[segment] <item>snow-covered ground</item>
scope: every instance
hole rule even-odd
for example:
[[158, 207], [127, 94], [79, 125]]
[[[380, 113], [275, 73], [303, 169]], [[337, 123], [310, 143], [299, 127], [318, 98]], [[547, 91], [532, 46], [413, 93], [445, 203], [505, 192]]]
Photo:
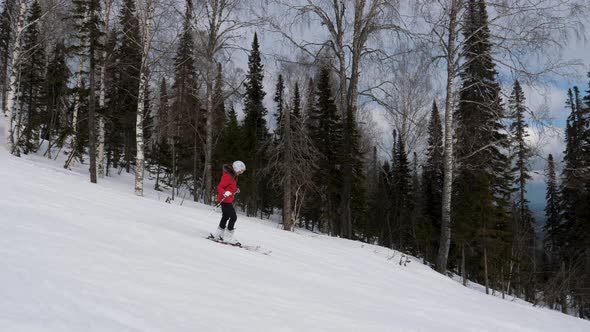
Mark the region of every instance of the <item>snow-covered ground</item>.
[[146, 191], [146, 199], [132, 195], [132, 176], [116, 175], [96, 185], [90, 184], [83, 165], [72, 171], [63, 170], [61, 163], [46, 160], [39, 156], [13, 157], [0, 147], [0, 331], [387, 331], [590, 331], [590, 322], [545, 309], [481, 294], [435, 272], [414, 259], [406, 266], [398, 265], [400, 254], [384, 248], [305, 232], [292, 233], [279, 230], [274, 222], [239, 217], [236, 234], [242, 243], [259, 246], [272, 252], [268, 255], [215, 243], [204, 238], [217, 225], [219, 213], [208, 215], [212, 208], [187, 201], [182, 205], [163, 203], [164, 197], [151, 190]]

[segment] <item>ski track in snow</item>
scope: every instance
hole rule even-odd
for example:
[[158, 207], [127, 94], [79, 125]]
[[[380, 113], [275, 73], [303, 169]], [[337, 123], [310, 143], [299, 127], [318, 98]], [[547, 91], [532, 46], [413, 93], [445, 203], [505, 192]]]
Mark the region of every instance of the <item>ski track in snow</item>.
[[219, 212], [207, 217], [212, 208], [185, 200], [182, 206], [162, 202], [167, 194], [147, 189], [154, 183], [146, 182], [146, 199], [133, 196], [133, 175], [116, 175], [91, 186], [86, 173], [87, 165], [80, 165], [73, 171], [64, 170], [61, 162], [48, 161], [40, 156], [12, 157], [1, 147], [0, 157], [0, 331], [326, 331], [590, 331], [590, 322], [518, 301], [513, 302], [481, 294], [435, 272], [415, 259], [406, 266], [399, 266], [399, 253], [380, 247], [304, 232], [289, 233], [277, 229], [276, 223], [238, 216], [236, 236], [245, 245], [260, 245], [262, 249], [273, 251], [269, 256], [215, 243], [204, 238], [217, 226]]

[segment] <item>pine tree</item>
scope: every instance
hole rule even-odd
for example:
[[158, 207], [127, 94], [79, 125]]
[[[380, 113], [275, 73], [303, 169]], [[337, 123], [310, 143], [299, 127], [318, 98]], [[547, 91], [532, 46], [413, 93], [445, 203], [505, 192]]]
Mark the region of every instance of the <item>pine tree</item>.
[[312, 127], [311, 136], [315, 146], [320, 153], [319, 166], [319, 170], [316, 176], [316, 185], [319, 189], [321, 208], [321, 214], [326, 216], [329, 222], [330, 230], [333, 234], [338, 234], [341, 226], [339, 220], [338, 208], [340, 200], [341, 176], [340, 164], [342, 137], [342, 130], [340, 117], [335, 102], [331, 87], [330, 68], [325, 64], [320, 71], [316, 92], [317, 94], [316, 105], [311, 116], [310, 122], [314, 122], [314, 127]]
[[[218, 64], [217, 71], [217, 77], [215, 83], [213, 99], [214, 110], [213, 123], [213, 142], [214, 140], [213, 148], [212, 169], [216, 175], [218, 171], [222, 169], [222, 165], [230, 161], [223, 158], [224, 153], [221, 149], [221, 141], [223, 137], [226, 125], [228, 122], [228, 118], [226, 113], [224, 96], [223, 93], [223, 73], [221, 64]], [[237, 142], [233, 143], [237, 145]]]
[[415, 248], [411, 226], [411, 213], [413, 208], [412, 195], [412, 176], [403, 138], [399, 135], [396, 141], [396, 146], [394, 150], [394, 161], [392, 175], [393, 181], [392, 186], [393, 206], [394, 216], [393, 214], [394, 236], [394, 242], [399, 250], [408, 251], [413, 252]]
[[274, 100], [277, 105], [276, 111], [274, 115], [276, 122], [276, 128], [274, 134], [276, 139], [281, 139], [282, 128], [281, 127], [283, 122], [282, 119], [282, 115], [284, 111], [285, 106], [284, 97], [284, 93], [285, 87], [282, 75], [279, 74], [275, 89], [275, 93]]
[[169, 125], [169, 130], [172, 146], [172, 157], [174, 161], [174, 167], [173, 185], [176, 189], [181, 184], [179, 179], [192, 178], [193, 197], [196, 201], [198, 197], [197, 189], [199, 181], [198, 177], [201, 173], [196, 170], [201, 169], [203, 153], [200, 137], [204, 132], [204, 113], [199, 104], [198, 95], [197, 75], [194, 56], [195, 52], [193, 21], [193, 9], [191, 0], [187, 0], [182, 33], [175, 59], [175, 68], [174, 83], [172, 87], [172, 105], [170, 111], [171, 115]]
[[46, 110], [42, 119], [45, 130], [42, 137], [48, 141], [48, 147], [47, 154], [48, 158], [52, 159], [51, 151], [55, 144], [61, 148], [64, 143], [67, 123], [65, 112], [65, 100], [68, 90], [67, 84], [70, 76], [70, 71], [67, 64], [66, 57], [66, 49], [63, 38], [57, 42], [55, 46], [49, 62], [45, 79], [45, 90], [44, 95], [46, 99]]
[[360, 235], [371, 232], [368, 220], [368, 216], [366, 207], [367, 201], [367, 196], [366, 180], [364, 164], [364, 157], [360, 149], [360, 135], [352, 108], [348, 108], [346, 117], [343, 128], [343, 135], [348, 136], [349, 152], [343, 151], [342, 164], [349, 165], [352, 173], [351, 184], [351, 195], [350, 199], [351, 219], [351, 229], [348, 230], [343, 227], [340, 232], [345, 237], [348, 233], [348, 238], [356, 238], [357, 233]]
[[514, 84], [513, 90], [509, 101], [509, 105], [511, 113], [512, 122], [510, 126], [510, 131], [513, 138], [513, 147], [514, 151], [515, 165], [512, 170], [516, 175], [516, 181], [518, 197], [516, 202], [517, 208], [517, 219], [520, 223], [527, 234], [532, 231], [532, 222], [533, 224], [532, 214], [528, 206], [528, 201], [526, 198], [526, 186], [531, 177], [529, 174], [528, 163], [531, 154], [530, 150], [525, 139], [529, 136], [527, 130], [528, 126], [524, 120], [526, 110], [524, 93], [517, 79]]
[[501, 269], [490, 264], [494, 261], [499, 262], [509, 244], [506, 231], [509, 219], [510, 182], [509, 175], [510, 167], [508, 157], [501, 152], [507, 148], [508, 141], [502, 126], [503, 112], [499, 85], [496, 79], [497, 73], [491, 54], [491, 45], [486, 6], [484, 0], [469, 0], [466, 11], [464, 35], [466, 39], [463, 49], [465, 63], [460, 74], [463, 86], [460, 93], [459, 107], [456, 112], [457, 128], [457, 173], [454, 182], [455, 187], [453, 212], [455, 227], [455, 241], [460, 249], [466, 245], [476, 248], [477, 252], [468, 263], [467, 267], [477, 273], [476, 280], [483, 280], [488, 291], [490, 275]]
[[[279, 74], [275, 88], [274, 102], [276, 103], [276, 110], [273, 115], [276, 122], [271, 150], [273, 150], [271, 153], [276, 155], [278, 164], [284, 164], [284, 159], [288, 156], [288, 152], [284, 150], [293, 146], [287, 146], [287, 145], [283, 136], [287, 130], [285, 127], [285, 122], [283, 116], [284, 113], [289, 112], [285, 98], [285, 88], [283, 76]], [[275, 193], [275, 200], [271, 203], [278, 208], [283, 210], [283, 226], [290, 230], [292, 229], [291, 219], [290, 212], [285, 213], [284, 203], [290, 203], [284, 195], [284, 189], [291, 186], [291, 177], [289, 173], [285, 178], [281, 178], [282, 181], [273, 181], [275, 182], [273, 190]], [[280, 167], [280, 172], [291, 171], [285, 167], [284, 167]], [[291, 128], [291, 115], [288, 120]], [[278, 186], [276, 182], [277, 182], [285, 182]]]
[[390, 248], [394, 248], [394, 239], [392, 219], [393, 212], [393, 177], [389, 161], [385, 161], [380, 169], [378, 182], [377, 199], [377, 209], [376, 214], [378, 222], [379, 240], [380, 245]]
[[443, 179], [443, 142], [441, 118], [435, 101], [433, 105], [428, 130], [428, 143], [427, 158], [423, 173], [423, 191], [424, 203], [423, 212], [424, 218], [420, 228], [420, 236], [426, 260], [433, 262], [436, 257], [436, 248], [438, 248], [438, 242], [441, 225], [441, 207]]
[[264, 146], [268, 141], [269, 137], [266, 120], [267, 111], [263, 103], [265, 93], [263, 89], [263, 84], [264, 74], [257, 34], [255, 33], [248, 61], [248, 70], [246, 86], [245, 105], [245, 117], [243, 126], [242, 151], [248, 169], [241, 183], [242, 196], [247, 197], [247, 207], [248, 215], [254, 215], [259, 211], [263, 211], [268, 212], [268, 204], [271, 195], [268, 180], [258, 175], [259, 170], [263, 167], [265, 156]]
[[[560, 257], [561, 261], [575, 267], [578, 272], [574, 283], [570, 285], [571, 296], [578, 307], [580, 317], [590, 317], [590, 306], [585, 304], [590, 302], [588, 294], [584, 291], [590, 284], [590, 260], [588, 260], [590, 231], [590, 209], [587, 203], [590, 199], [590, 186], [589, 171], [590, 163], [588, 139], [590, 135], [590, 108], [584, 106], [578, 88], [574, 86], [573, 91], [569, 89], [566, 105], [571, 111], [566, 123], [566, 148], [564, 156], [564, 165], [561, 178], [560, 194], [561, 198], [561, 223], [556, 230]], [[585, 100], [590, 100], [590, 96], [586, 96]]]
[[[241, 153], [240, 142], [242, 135], [240, 126], [235, 109], [232, 106], [227, 113], [227, 119], [217, 147], [219, 160], [223, 163], [231, 163], [234, 159], [242, 158]], [[215, 175], [221, 175], [222, 168], [213, 169]], [[238, 201], [241, 197], [237, 197]]]
[[29, 151], [35, 152], [38, 148], [40, 132], [41, 128], [45, 101], [43, 94], [44, 90], [45, 70], [46, 61], [45, 50], [41, 44], [39, 23], [42, 13], [41, 7], [37, 1], [33, 1], [28, 13], [27, 22], [28, 27], [25, 31], [23, 39], [23, 45], [26, 55], [21, 64], [20, 98], [20, 108], [18, 126], [22, 128], [22, 132], [18, 133], [17, 149], [22, 149], [26, 155]]
[[304, 125], [305, 130], [311, 133], [311, 129], [317, 125], [314, 123], [313, 114], [315, 113], [315, 109], [317, 102], [317, 96], [315, 84], [313, 78], [310, 78], [308, 83], [306, 103], [304, 111], [302, 115], [302, 121]]
[[154, 141], [154, 145], [152, 157], [152, 161], [155, 165], [156, 171], [155, 169], [156, 177], [155, 190], [161, 190], [160, 185], [160, 175], [163, 170], [168, 179], [171, 175], [171, 163], [170, 165], [171, 158], [168, 140], [168, 128], [169, 106], [168, 91], [166, 79], [162, 78], [159, 89], [159, 101], [156, 116], [157, 121], [156, 122], [155, 133], [156, 137]]
[[579, 214], [583, 211], [585, 203], [583, 200], [583, 182], [581, 176], [582, 160], [581, 139], [583, 126], [582, 121], [582, 112], [578, 88], [574, 86], [573, 91], [569, 88], [565, 107], [570, 109], [570, 113], [567, 119], [565, 136], [566, 138], [566, 149], [564, 155], [564, 165], [561, 184], [562, 217], [563, 223], [559, 231], [564, 235], [563, 244], [563, 254], [570, 259], [573, 259], [579, 249], [578, 245], [582, 239], [578, 236], [582, 236], [576, 231], [577, 225], [581, 222]]
[[[306, 228], [312, 230], [316, 229], [316, 226], [321, 229], [322, 224], [321, 220], [322, 200], [325, 201], [325, 196], [323, 200], [321, 193], [319, 172], [315, 172], [313, 180], [314, 185], [314, 189], [309, 192], [306, 196], [301, 213], [302, 219], [304, 219]], [[311, 138], [315, 149], [317, 146], [318, 113], [316, 107], [318, 103], [318, 96], [313, 78], [309, 78], [308, 85], [306, 92], [307, 94], [301, 121], [302, 125], [301, 129], [307, 137]]]
[[136, 143], [135, 140], [135, 126], [138, 102], [140, 69], [142, 60], [141, 53], [141, 40], [139, 24], [137, 17], [135, 0], [123, 0], [119, 17], [119, 22], [120, 28], [117, 40], [118, 44], [116, 52], [117, 74], [118, 81], [116, 82], [118, 95], [115, 98], [118, 105], [118, 114], [115, 115], [118, 119], [119, 128], [114, 131], [121, 136], [121, 140], [123, 144], [123, 161], [127, 172], [130, 172], [131, 163], [134, 161]]
[[291, 123], [293, 130], [301, 129], [303, 125], [302, 120], [302, 109], [300, 91], [298, 82], [295, 82], [293, 97], [291, 116]]
[[561, 223], [560, 208], [560, 199], [558, 189], [554, 159], [552, 154], [549, 154], [548, 159], [546, 182], [547, 186], [546, 197], [546, 204], [545, 211], [546, 221], [543, 229], [545, 233], [545, 241], [544, 239], [545, 248], [551, 253], [556, 254], [559, 247], [559, 238], [558, 231]]
[[364, 233], [364, 241], [368, 243], [376, 243], [379, 239], [381, 223], [379, 209], [383, 205], [380, 201], [383, 197], [379, 197], [381, 168], [376, 146], [373, 146], [372, 156], [367, 167], [367, 208], [368, 206], [367, 216], [368, 220], [367, 225], [367, 229]]
[[536, 278], [536, 256], [534, 222], [533, 216], [528, 205], [529, 201], [526, 198], [526, 187], [527, 183], [530, 178], [528, 164], [531, 154], [526, 139], [529, 136], [527, 131], [528, 127], [524, 119], [526, 110], [524, 93], [518, 80], [516, 80], [509, 100], [510, 117], [512, 121], [510, 125], [510, 132], [512, 136], [512, 146], [514, 165], [511, 170], [515, 177], [515, 187], [516, 195], [514, 203], [514, 211], [513, 215], [514, 221], [513, 229], [517, 248], [517, 260], [522, 262], [519, 269], [521, 274], [528, 273], [525, 289], [529, 298], [533, 298], [535, 284], [530, 280]]

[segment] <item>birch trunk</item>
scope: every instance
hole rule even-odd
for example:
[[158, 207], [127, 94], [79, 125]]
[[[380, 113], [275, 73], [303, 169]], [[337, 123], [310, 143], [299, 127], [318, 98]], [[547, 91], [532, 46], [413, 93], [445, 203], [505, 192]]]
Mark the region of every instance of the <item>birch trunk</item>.
[[447, 270], [447, 265], [451, 239], [451, 202], [453, 173], [453, 130], [454, 82], [456, 74], [456, 64], [455, 59], [457, 50], [455, 48], [455, 40], [457, 32], [457, 18], [459, 10], [460, 0], [453, 0], [451, 4], [450, 12], [449, 16], [448, 39], [446, 47], [447, 63], [447, 85], [445, 109], [444, 138], [443, 173], [442, 210], [441, 231], [440, 244], [437, 262], [437, 270], [441, 273], [445, 274]]
[[147, 2], [147, 14], [145, 24], [143, 40], [143, 46], [142, 61], [140, 71], [137, 114], [136, 121], [136, 150], [137, 148], [136, 159], [135, 186], [135, 194], [138, 196], [143, 196], [144, 161], [145, 163], [143, 130], [144, 114], [145, 99], [145, 93], [147, 82], [147, 60], [150, 47], [151, 38], [150, 35], [150, 24], [154, 9], [152, 2]]
[[[72, 120], [72, 127], [73, 133], [70, 138], [70, 146], [71, 152], [63, 168], [70, 169], [74, 166], [76, 157], [78, 129], [77, 126], [79, 109], [80, 109], [81, 98], [80, 95], [83, 88], [83, 74], [85, 66], [86, 58], [83, 51], [80, 56], [80, 61], [78, 70], [77, 81], [77, 87], [79, 90], [75, 97], [74, 104], [74, 108]], [[85, 35], [82, 35], [81, 46], [85, 48], [87, 39]], [[87, 11], [84, 16], [84, 23], [89, 19]]]
[[[77, 138], [78, 130], [77, 126], [78, 120], [78, 115], [80, 107], [80, 92], [78, 92], [75, 97], [74, 102], [74, 109], [72, 119], [72, 130], [73, 132], [70, 137], [70, 146], [71, 152], [63, 168], [70, 169], [75, 165], [75, 157], [77, 146]], [[77, 78], [77, 86], [80, 91], [83, 87], [83, 72], [85, 65], [85, 57], [83, 54], [80, 58], [80, 60]]]
[[[104, 178], [105, 174], [105, 120], [103, 116], [99, 114], [98, 119], [98, 148], [97, 152], [98, 156], [97, 164], [98, 170], [98, 178]], [[107, 51], [103, 49], [102, 56], [102, 64], [100, 74], [100, 84], [99, 107], [101, 111], [104, 111], [105, 105], [106, 86], [105, 82], [107, 55]], [[109, 33], [110, 12], [112, 0], [107, 0], [105, 10], [105, 35]]]
[[[8, 75], [9, 63], [10, 57], [8, 56], [10, 52], [10, 36], [7, 40], [8, 44], [4, 50], [1, 69], [0, 78], [2, 86], [2, 96], [1, 94], [2, 102], [2, 111], [5, 117], [7, 116], [6, 111], [6, 104], [8, 89], [8, 81], [7, 83]], [[4, 10], [10, 14], [11, 20], [10, 25], [13, 26], [12, 18], [14, 13], [14, 8], [15, 4], [14, 0], [4, 1]]]
[[215, 76], [213, 73], [215, 69], [215, 55], [219, 50], [219, 45], [224, 43], [219, 38], [220, 34], [223, 35], [226, 30], [220, 32], [223, 21], [223, 16], [226, 6], [234, 5], [230, 2], [216, 0], [204, 5], [208, 16], [208, 33], [206, 43], [207, 46], [205, 55], [206, 67], [206, 104], [207, 113], [205, 134], [204, 169], [204, 178], [202, 192], [205, 204], [211, 204], [212, 172], [211, 174], [212, 167], [213, 145], [214, 141], [213, 136], [213, 121], [215, 109], [218, 105], [214, 105], [213, 98], [214, 90], [214, 85], [213, 81]]
[[144, 159], [145, 161], [144, 152], [143, 130], [144, 112], [144, 101], [146, 80], [146, 76], [142, 68], [140, 76], [139, 90], [138, 97], [138, 104], [136, 122], [136, 146], [137, 150], [136, 157], [135, 186], [135, 194], [138, 196], [143, 196], [143, 188], [144, 166]]
[[5, 139], [7, 150], [11, 153], [13, 153], [15, 147], [13, 137], [13, 129], [14, 107], [16, 97], [17, 83], [17, 77], [19, 74], [19, 65], [21, 54], [21, 36], [24, 29], [25, 17], [27, 9], [26, 2], [22, 2], [20, 6], [15, 42], [12, 56], [11, 71], [9, 86], [9, 90], [6, 103], [6, 107], [4, 111], [7, 119], [5, 123]]

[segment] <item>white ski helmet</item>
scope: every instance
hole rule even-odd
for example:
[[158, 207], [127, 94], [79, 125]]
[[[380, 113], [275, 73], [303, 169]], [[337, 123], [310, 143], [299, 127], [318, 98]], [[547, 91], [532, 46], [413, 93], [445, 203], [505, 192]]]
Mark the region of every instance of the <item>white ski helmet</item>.
[[236, 174], [240, 174], [242, 173], [246, 170], [246, 166], [242, 161], [236, 160], [238, 161], [234, 161], [232, 165], [233, 169]]

